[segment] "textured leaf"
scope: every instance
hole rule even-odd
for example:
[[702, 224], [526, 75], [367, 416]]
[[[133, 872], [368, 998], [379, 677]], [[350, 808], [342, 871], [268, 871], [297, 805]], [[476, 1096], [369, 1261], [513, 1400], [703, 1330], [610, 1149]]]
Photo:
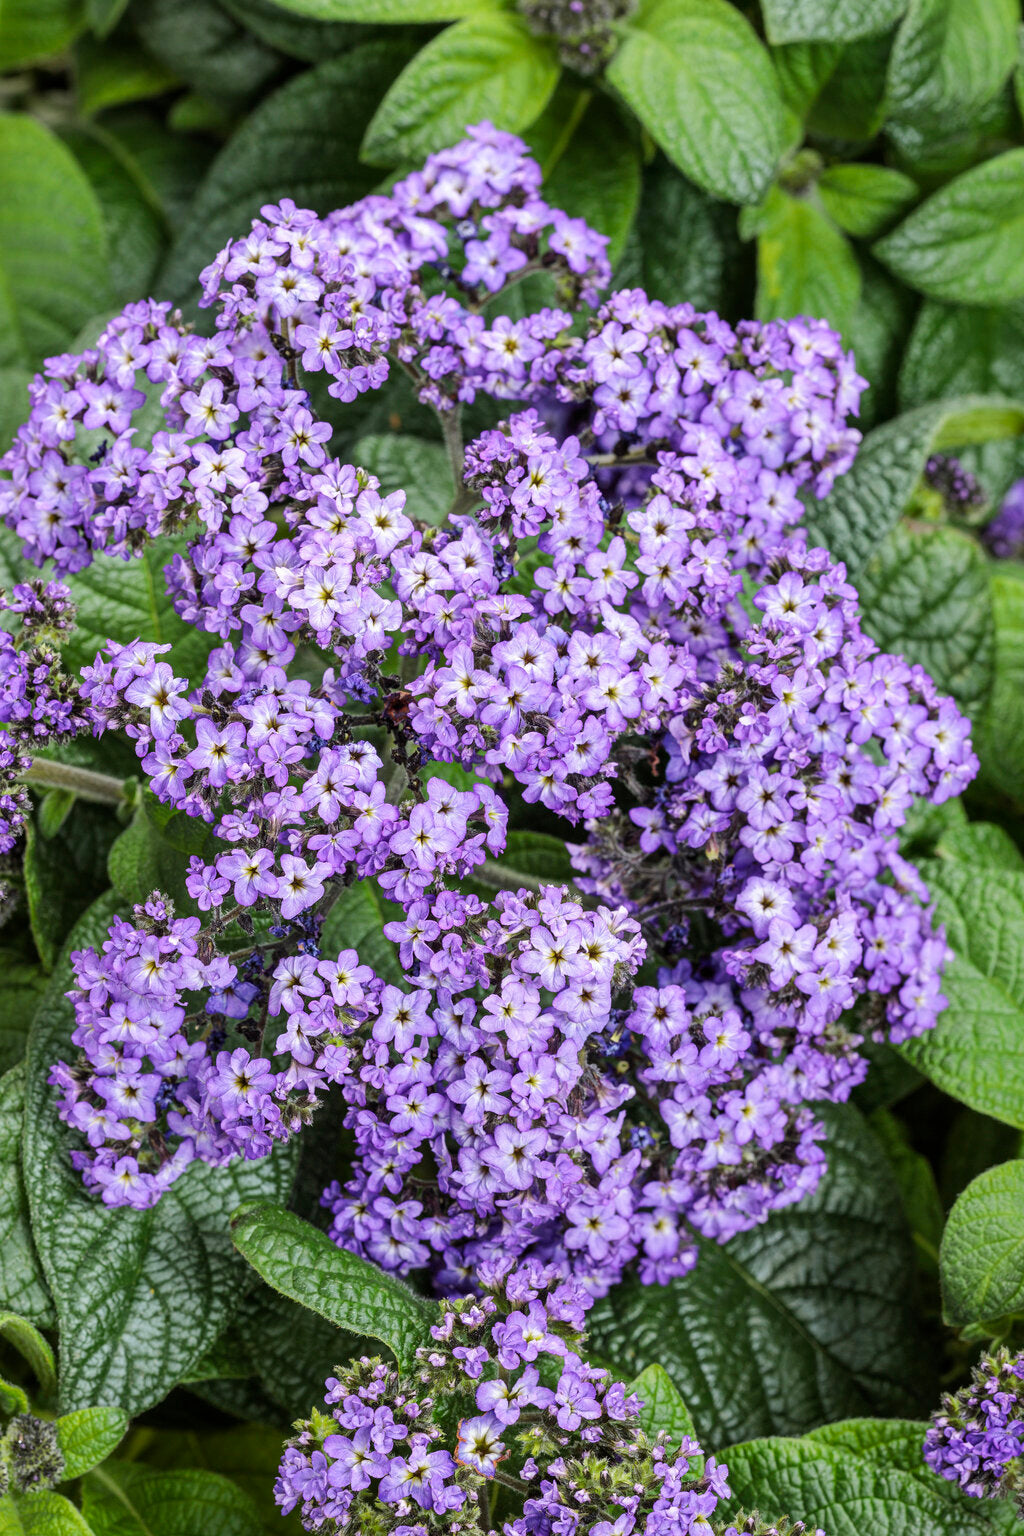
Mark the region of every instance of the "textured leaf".
[[900, 1048], [918, 1069], [947, 1092], [979, 1111], [1019, 1128], [1024, 1126], [1024, 874], [975, 868], [959, 862], [936, 860], [920, 866], [954, 956], [942, 975], [942, 988], [949, 1002], [934, 1028]]
[[57, 1419], [56, 1426], [59, 1446], [64, 1460], [64, 1480], [69, 1481], [86, 1473], [110, 1456], [128, 1430], [128, 1417], [120, 1408], [95, 1406], [64, 1415]]
[[168, 71], [214, 101], [236, 109], [255, 97], [279, 71], [283, 60], [212, 0], [137, 0], [132, 7], [132, 22], [138, 37], [148, 54]]
[[935, 850], [938, 857], [955, 860], [992, 869], [998, 868], [1016, 872], [1024, 872], [1024, 856], [1005, 829], [992, 823], [976, 822], [957, 827], [942, 835]]
[[1024, 585], [1008, 573], [1004, 564], [993, 568], [991, 584], [995, 642], [994, 657], [994, 679], [989, 704], [974, 734], [974, 743], [980, 759], [983, 779], [997, 791], [1019, 805], [1024, 805]]
[[860, 295], [861, 275], [857, 260], [846, 238], [814, 202], [773, 188], [757, 217], [758, 241], [758, 272], [756, 310], [759, 319], [790, 318], [801, 315], [825, 318], [841, 332], [848, 328]]
[[930, 297], [960, 303], [986, 305], [1007, 303], [1024, 296], [1024, 148], [1012, 149], [964, 172], [937, 191], [874, 247], [875, 254], [895, 274]]
[[783, 106], [769, 57], [747, 21], [727, 0], [645, 0], [629, 20], [621, 45], [608, 68], [607, 77], [672, 162], [691, 180], [714, 196], [738, 203], [754, 203], [767, 191], [783, 146]]
[[351, 948], [356, 950], [362, 963], [369, 965], [383, 980], [396, 985], [403, 985], [406, 974], [401, 965], [396, 947], [383, 934], [384, 923], [400, 918], [400, 909], [386, 899], [372, 880], [363, 880], [342, 891], [326, 917], [321, 939], [321, 951], [328, 956], [335, 956], [343, 949]]
[[[286, 7], [273, 0], [218, 0], [225, 10], [265, 44], [291, 57], [313, 64], [319, 64], [341, 52], [357, 45], [361, 38], [359, 30], [345, 21], [335, 22], [320, 20], [296, 13], [292, 7]], [[379, 16], [375, 20], [387, 19]]]
[[950, 692], [962, 709], [973, 715], [979, 713], [986, 702], [992, 682], [994, 655], [994, 620], [990, 598], [987, 561], [974, 540], [956, 530], [941, 526], [912, 528], [899, 524], [858, 574], [863, 628], [887, 651], [923, 665], [943, 692]]
[[[684, 1401], [671, 1378], [662, 1366], [655, 1363], [644, 1368], [627, 1389], [641, 1398], [640, 1421], [645, 1432], [651, 1436], [666, 1433], [668, 1446], [678, 1449], [684, 1437], [696, 1438], [693, 1421]], [[694, 1458], [690, 1465], [694, 1475], [699, 1475], [703, 1458]]]
[[949, 120], [967, 122], [999, 92], [1013, 67], [1020, 14], [1019, 0], [987, 0], [981, 7], [972, 0], [910, 0], [896, 37], [889, 65], [888, 90], [891, 117], [926, 130], [931, 127], [948, 128]]
[[262, 205], [286, 195], [322, 213], [348, 205], [373, 189], [379, 174], [360, 165], [352, 148], [391, 80], [409, 57], [409, 46], [397, 40], [363, 43], [347, 53], [297, 77], [262, 101], [218, 155], [198, 191], [159, 279], [159, 290], [179, 299], [195, 292], [197, 271], [230, 239], [241, 236]]
[[968, 308], [943, 304], [928, 300], [921, 306], [900, 371], [900, 402], [905, 409], [942, 397], [973, 393], [998, 393], [1024, 396], [1024, 304], [1000, 308]]
[[[108, 855], [107, 868], [111, 885], [127, 906], [145, 902], [155, 889], [170, 897], [180, 913], [195, 911], [185, 883], [190, 854], [173, 844], [154, 819], [148, 804], [144, 799], [138, 806], [130, 823], [114, 842]], [[189, 852], [209, 854], [212, 846], [223, 847], [202, 821], [184, 818], [198, 835], [197, 843]]]
[[83, 1512], [95, 1536], [259, 1536], [262, 1527], [254, 1504], [234, 1482], [214, 1472], [191, 1470], [154, 1471], [144, 1466], [126, 1462], [112, 1462], [87, 1474], [82, 1485]]
[[404, 1282], [337, 1246], [324, 1233], [292, 1213], [270, 1204], [254, 1203], [241, 1208], [232, 1220], [232, 1237], [237, 1248], [270, 1286], [348, 1331], [381, 1341], [401, 1363], [410, 1364], [437, 1314], [436, 1305], [416, 1295]]
[[119, 152], [118, 140], [93, 126], [64, 134], [64, 138], [88, 177], [102, 209], [110, 253], [110, 281], [113, 298], [121, 304], [148, 294], [154, 274], [169, 240], [169, 229], [162, 210], [133, 175], [130, 161]]
[[732, 1513], [756, 1505], [763, 1516], [774, 1519], [796, 1510], [811, 1530], [822, 1525], [830, 1536], [863, 1536], [868, 1529], [894, 1536], [981, 1536], [992, 1529], [989, 1512], [929, 1471], [920, 1458], [926, 1425], [907, 1421], [855, 1420], [847, 1424], [831, 1425], [797, 1440], [765, 1439], [729, 1447], [726, 1453], [732, 1497], [726, 1509]]
[[665, 1287], [645, 1287], [634, 1281], [619, 1286], [591, 1312], [588, 1330], [594, 1348], [628, 1372], [655, 1358], [669, 1373], [692, 1414], [702, 1443], [717, 1447], [733, 1439], [765, 1432], [797, 1433], [823, 1421], [868, 1411], [908, 1411], [929, 1388], [921, 1379], [923, 1357], [912, 1308], [913, 1259], [898, 1190], [877, 1140], [853, 1107], [825, 1108], [829, 1170], [815, 1194], [722, 1247], [704, 1241], [694, 1273]]
[[33, 1242], [20, 1158], [25, 1075], [24, 1065], [20, 1064], [0, 1076], [0, 1309], [18, 1314], [40, 1327], [52, 1327], [54, 1320], [54, 1311]]
[[408, 516], [422, 519], [434, 525], [442, 524], [454, 496], [454, 481], [447, 454], [442, 444], [407, 435], [391, 434], [370, 434], [358, 440], [352, 450], [352, 461], [380, 478], [382, 495], [402, 488], [406, 493], [405, 511]]
[[930, 454], [938, 450], [1020, 433], [1024, 428], [1024, 407], [997, 396], [965, 396], [957, 399], [924, 405], [882, 424], [865, 437], [851, 470], [840, 478], [826, 500], [813, 506], [806, 520], [810, 540], [825, 545], [837, 559], [842, 559], [855, 579], [880, 542], [898, 522]]
[[0, 70], [6, 71], [41, 60], [61, 51], [81, 29], [85, 21], [83, 0], [3, 0], [2, 18], [0, 22]]
[[29, 1491], [15, 1499], [0, 1499], [0, 1536], [99, 1536], [90, 1527], [76, 1507], [61, 1494], [46, 1489]]
[[952, 1327], [997, 1320], [1007, 1314], [1024, 1309], [1024, 1161], [1013, 1160], [988, 1169], [970, 1183], [957, 1200], [949, 1214], [940, 1254], [941, 1276], [945, 1319]]
[[[65, 1411], [104, 1401], [134, 1415], [161, 1398], [220, 1333], [244, 1290], [246, 1269], [231, 1251], [227, 1215], [246, 1198], [282, 1198], [290, 1188], [292, 1150], [280, 1147], [268, 1159], [218, 1169], [196, 1164], [166, 1193], [156, 1207], [144, 1212], [108, 1208], [87, 1192], [67, 1157], [74, 1138], [57, 1120], [47, 1078], [52, 1062], [68, 1054], [73, 1011], [64, 994], [70, 978], [64, 961], [36, 1017], [29, 1053], [24, 1136], [24, 1161], [35, 1242], [56, 1307], [60, 1332], [60, 1395]], [[102, 942], [116, 905], [109, 897], [92, 908], [73, 933], [69, 949]]]
[[831, 41], [848, 41], [887, 31], [903, 12], [908, 0], [761, 0], [769, 40], [774, 44], [808, 40]]
[[876, 238], [914, 202], [918, 194], [917, 184], [911, 178], [896, 170], [884, 166], [851, 163], [828, 166], [818, 181], [818, 189], [824, 209], [839, 227], [855, 237]]
[[534, 35], [522, 17], [505, 12], [487, 10], [469, 16], [432, 38], [402, 71], [373, 116], [363, 141], [361, 156], [372, 164], [388, 166], [418, 160], [462, 137], [466, 126], [486, 117], [498, 127], [517, 133], [529, 127], [544, 109], [558, 81], [559, 70], [554, 40]]
[[[0, 115], [0, 365], [34, 367], [47, 355], [61, 351], [87, 319], [108, 305], [106, 236], [100, 206], [86, 176], [69, 151], [42, 124], [27, 116]], [[9, 22], [5, 11], [2, 27], [5, 37]]]
[[24, 1055], [31, 1021], [46, 985], [46, 974], [36, 960], [29, 960], [16, 950], [0, 950], [0, 966], [4, 979], [3, 1008], [0, 1012], [0, 1076], [21, 1061]]
[[499, 8], [500, 0], [276, 0], [282, 9], [298, 15], [322, 21], [368, 22], [378, 24], [441, 22], [479, 14]]

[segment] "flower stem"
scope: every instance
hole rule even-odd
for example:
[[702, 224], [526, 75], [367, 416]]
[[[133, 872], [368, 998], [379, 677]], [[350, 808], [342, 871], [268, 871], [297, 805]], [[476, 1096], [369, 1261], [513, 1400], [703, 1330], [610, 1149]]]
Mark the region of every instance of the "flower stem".
[[125, 781], [108, 775], [43, 758], [35, 758], [21, 777], [27, 784], [41, 788], [67, 790], [83, 800], [118, 806], [127, 803], [129, 799]]

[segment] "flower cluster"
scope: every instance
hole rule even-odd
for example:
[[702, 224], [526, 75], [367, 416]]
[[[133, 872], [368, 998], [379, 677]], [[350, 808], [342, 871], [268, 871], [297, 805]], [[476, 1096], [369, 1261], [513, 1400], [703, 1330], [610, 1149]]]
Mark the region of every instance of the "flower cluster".
[[969, 520], [985, 507], [987, 499], [985, 491], [974, 474], [965, 467], [956, 456], [942, 454], [932, 454], [927, 461], [923, 477], [925, 486], [938, 495], [944, 513], [955, 518]]
[[[444, 1304], [428, 1345], [418, 1349], [416, 1367], [406, 1372], [375, 1359], [355, 1361], [326, 1383], [325, 1412], [317, 1409], [285, 1451], [274, 1493], [284, 1513], [300, 1506], [303, 1524], [312, 1531], [333, 1520], [335, 1529], [414, 1536], [441, 1530], [467, 1536], [547, 1536], [556, 1530], [566, 1536], [737, 1536], [737, 1527], [714, 1517], [720, 1501], [728, 1498], [727, 1472], [688, 1435], [669, 1443], [667, 1433], [647, 1434], [640, 1425], [641, 1400], [576, 1353], [586, 1299], [575, 1286], [534, 1264], [510, 1272], [508, 1265], [480, 1272], [481, 1298]], [[498, 1500], [512, 1509], [498, 1521], [493, 1511]], [[744, 1522], [741, 1529], [767, 1531], [768, 1525]], [[805, 1527], [785, 1525], [793, 1536], [802, 1536]]]
[[1024, 1357], [1003, 1349], [984, 1357], [973, 1370], [970, 1384], [954, 1393], [944, 1395], [940, 1412], [934, 1414], [925, 1438], [924, 1461], [946, 1480], [954, 1481], [972, 1497], [1014, 1497], [1024, 1518], [1024, 1484], [1020, 1459], [1024, 1454]]
[[[627, 290], [573, 319], [608, 273], [601, 238], [538, 198], [539, 172], [517, 140], [483, 127], [391, 190], [321, 219], [289, 204], [271, 207], [203, 275], [218, 318], [212, 340], [191, 335], [164, 304], [130, 305], [83, 358], [54, 359], [10, 454], [0, 507], [33, 554], [73, 571], [100, 549], [128, 556], [156, 534], [189, 531], [165, 572], [177, 611], [213, 645], [202, 676], [183, 676], [166, 645], [110, 642], [83, 674], [78, 707], [96, 735], [114, 729], [132, 741], [160, 815], [182, 814], [208, 829], [184, 879], [192, 915], [177, 915], [160, 893], [114, 925], [101, 951], [75, 956], [78, 1062], [55, 1067], [62, 1114], [86, 1139], [75, 1160], [108, 1202], [150, 1205], [191, 1161], [260, 1156], [304, 1123], [327, 1091], [343, 1095], [355, 1159], [325, 1194], [336, 1240], [392, 1269], [421, 1270], [446, 1293], [471, 1287], [482, 1266], [535, 1258], [600, 1295], [634, 1262], [645, 1280], [666, 1281], [695, 1262], [693, 1230], [723, 1241], [812, 1189], [825, 1163], [811, 1101], [845, 1098], [866, 1071], [866, 1038], [907, 1038], [935, 1022], [945, 945], [896, 838], [913, 798], [956, 795], [976, 769], [964, 722], [919, 668], [881, 654], [861, 630], [845, 571], [798, 530], [805, 500], [825, 494], [853, 458], [861, 380], [829, 327], [811, 320], [736, 325]], [[341, 401], [378, 385], [399, 364], [438, 413], [460, 482], [452, 507], [420, 522], [364, 468], [334, 460], [308, 386], [320, 371]], [[347, 886], [371, 880], [398, 909], [384, 933], [399, 949], [402, 985], [375, 973], [354, 950], [323, 953], [324, 917]], [[510, 809], [573, 835], [578, 888], [496, 889]], [[489, 319], [488, 296], [535, 270], [557, 275], [568, 307]], [[519, 402], [462, 451], [460, 406], [479, 395]], [[137, 412], [158, 389], [166, 427], [143, 442]]]
[[1018, 480], [1009, 489], [998, 513], [986, 526], [983, 533], [984, 541], [992, 555], [999, 559], [1024, 559], [1024, 480]]
[[616, 46], [615, 24], [629, 16], [636, 8], [637, 0], [518, 0], [518, 7], [533, 32], [543, 36], [553, 36], [557, 41], [559, 56], [563, 65], [585, 76], [597, 74], [609, 60]]

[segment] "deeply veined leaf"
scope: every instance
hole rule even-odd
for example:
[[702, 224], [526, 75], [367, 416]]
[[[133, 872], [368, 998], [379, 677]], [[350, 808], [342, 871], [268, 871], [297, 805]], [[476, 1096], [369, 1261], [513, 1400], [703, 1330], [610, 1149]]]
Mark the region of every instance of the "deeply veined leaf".
[[1020, 11], [1018, 0], [987, 0], [980, 6], [973, 0], [911, 0], [898, 30], [889, 63], [888, 94], [891, 117], [926, 130], [932, 126], [947, 129], [950, 120], [968, 122], [997, 94], [1013, 68]]
[[[64, 1411], [103, 1402], [135, 1414], [162, 1398], [219, 1335], [244, 1288], [246, 1270], [232, 1250], [226, 1226], [229, 1213], [245, 1198], [284, 1198], [292, 1182], [292, 1149], [280, 1147], [268, 1158], [217, 1169], [197, 1163], [147, 1211], [108, 1208], [87, 1191], [67, 1155], [77, 1139], [58, 1122], [48, 1076], [53, 1062], [71, 1052], [72, 1004], [64, 995], [71, 982], [66, 952], [34, 1022], [27, 1067], [24, 1164], [35, 1243], [56, 1308], [61, 1339], [59, 1389]], [[101, 944], [113, 913], [124, 905], [107, 897], [93, 906], [72, 933], [67, 950]]]
[[1001, 308], [969, 308], [926, 300], [920, 309], [900, 369], [899, 387], [901, 404], [904, 410], [935, 399], [963, 394], [992, 392], [1024, 398], [1024, 303]]
[[[36, 367], [45, 356], [62, 351], [89, 317], [103, 310], [109, 301], [106, 271], [108, 253], [102, 213], [92, 187], [72, 155], [49, 130], [32, 117], [1, 114], [0, 119], [0, 366]], [[0, 27], [7, 29], [6, 13]]]
[[783, 147], [784, 117], [781, 96], [768, 54], [745, 18], [726, 0], [645, 0], [630, 18], [622, 43], [606, 71], [610, 82], [673, 163], [696, 184], [713, 195], [735, 203], [754, 203], [763, 196], [772, 178]]
[[53, 1309], [32, 1238], [20, 1156], [25, 1074], [24, 1065], [20, 1063], [0, 1077], [0, 1310], [19, 1314], [38, 1326], [52, 1327], [54, 1319]]
[[500, 128], [517, 133], [529, 127], [545, 107], [558, 81], [559, 69], [554, 40], [533, 34], [521, 16], [498, 10], [470, 15], [433, 37], [408, 64], [386, 94], [368, 126], [362, 145], [362, 157], [372, 165], [389, 166], [415, 161], [462, 138], [466, 127], [486, 117]]
[[769, 40], [774, 44], [805, 41], [849, 41], [885, 32], [899, 18], [908, 0], [761, 0]]
[[981, 1112], [1015, 1127], [1024, 1127], [1024, 875], [1001, 869], [976, 868], [959, 861], [935, 860], [920, 866], [954, 955], [942, 974], [942, 991], [949, 1001], [934, 1028], [900, 1048], [920, 1071], [951, 1095]]
[[33, 1489], [19, 1496], [0, 1499], [0, 1536], [100, 1536], [99, 1532], [93, 1530], [75, 1505], [63, 1495], [49, 1489]]
[[438, 1315], [436, 1305], [418, 1296], [401, 1280], [334, 1244], [324, 1232], [285, 1209], [264, 1203], [252, 1203], [239, 1209], [232, 1220], [232, 1238], [238, 1250], [273, 1289], [330, 1319], [337, 1327], [381, 1341], [403, 1365], [411, 1364], [417, 1348], [429, 1338], [428, 1330]]
[[697, 1267], [686, 1278], [655, 1287], [628, 1280], [596, 1305], [587, 1323], [592, 1346], [618, 1370], [629, 1374], [655, 1359], [668, 1371], [693, 1417], [702, 1445], [719, 1447], [733, 1439], [765, 1433], [796, 1434], [825, 1420], [870, 1411], [911, 1412], [933, 1392], [918, 1337], [912, 1299], [913, 1257], [899, 1193], [881, 1147], [856, 1110], [843, 1106], [826, 1108], [828, 1171], [816, 1193], [724, 1245], [701, 1241]]
[[404, 489], [406, 495], [404, 510], [407, 515], [438, 526], [442, 523], [451, 504], [455, 490], [451, 466], [442, 443], [396, 433], [368, 435], [358, 440], [351, 451], [352, 461], [377, 475], [381, 483], [381, 495]]
[[[654, 1363], [645, 1367], [629, 1386], [629, 1392], [641, 1398], [640, 1421], [645, 1432], [653, 1438], [664, 1433], [667, 1447], [678, 1449], [684, 1437], [697, 1438], [691, 1415], [681, 1395], [669, 1375], [661, 1365]], [[703, 1466], [703, 1458], [694, 1457], [690, 1462], [690, 1472], [699, 1476]]]
[[847, 233], [856, 237], [871, 238], [878, 236], [916, 200], [919, 191], [913, 179], [892, 168], [868, 164], [848, 163], [826, 167], [817, 184], [822, 205], [830, 217]]
[[442, 22], [485, 13], [501, 8], [501, 0], [276, 0], [282, 10], [319, 21], [366, 22], [376, 24], [398, 24]]
[[94, 1406], [61, 1416], [56, 1421], [58, 1442], [64, 1461], [64, 1480], [69, 1481], [86, 1473], [109, 1457], [128, 1431], [128, 1418], [124, 1411], [115, 1407]]
[[964, 172], [939, 189], [873, 248], [879, 260], [910, 285], [932, 298], [959, 303], [985, 305], [1008, 303], [1024, 296], [1024, 148], [1012, 149]]
[[1024, 583], [1009, 573], [1006, 561], [993, 566], [991, 577], [991, 596], [994, 619], [994, 677], [989, 703], [974, 732], [974, 744], [980, 759], [982, 779], [992, 788], [1015, 804], [1024, 807]]
[[1024, 1308], [1024, 1161], [1014, 1160], [990, 1168], [973, 1180], [958, 1198], [949, 1214], [940, 1252], [940, 1269], [945, 1320], [953, 1326], [993, 1321]]
[[[592, 96], [560, 153], [544, 165], [545, 177], [543, 195], [551, 206], [563, 209], [573, 217], [583, 218], [595, 230], [609, 237], [608, 256], [613, 264], [619, 259], [636, 215], [641, 193], [641, 162], [636, 127], [627, 122], [606, 95]], [[558, 124], [564, 127], [564, 103], [560, 91], [553, 99], [549, 112], [555, 111]]]

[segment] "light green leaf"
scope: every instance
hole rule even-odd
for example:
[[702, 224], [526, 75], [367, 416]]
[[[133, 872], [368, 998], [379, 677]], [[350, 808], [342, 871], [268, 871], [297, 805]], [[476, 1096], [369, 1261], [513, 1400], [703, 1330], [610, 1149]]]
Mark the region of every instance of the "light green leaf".
[[500, 9], [502, 0], [276, 0], [281, 8], [295, 14], [319, 21], [367, 22], [375, 24], [398, 24], [440, 22], [481, 14]]
[[736, 1438], [769, 1432], [795, 1434], [827, 1419], [865, 1412], [910, 1412], [935, 1389], [921, 1378], [924, 1358], [913, 1307], [913, 1258], [900, 1196], [882, 1149], [860, 1115], [850, 1106], [826, 1107], [828, 1171], [815, 1194], [722, 1246], [704, 1241], [694, 1273], [666, 1286], [643, 1286], [633, 1279], [618, 1287], [589, 1314], [588, 1332], [593, 1348], [627, 1374], [655, 1358], [668, 1372], [688, 1406], [703, 1444], [716, 1448]]
[[974, 822], [950, 830], [942, 835], [935, 850], [938, 857], [992, 869], [1002, 869], [1024, 873], [1024, 856], [1005, 829], [992, 823]]
[[998, 396], [968, 396], [925, 405], [884, 423], [866, 435], [850, 471], [839, 479], [827, 499], [813, 506], [806, 520], [810, 541], [824, 544], [836, 558], [844, 561], [855, 579], [878, 545], [898, 521], [920, 477], [928, 456], [937, 451], [1019, 434], [1024, 430], [1024, 406]]
[[325, 956], [336, 957], [341, 950], [351, 948], [357, 951], [361, 963], [368, 964], [384, 981], [401, 986], [406, 978], [396, 948], [383, 934], [384, 924], [400, 918], [402, 910], [384, 897], [373, 879], [362, 880], [343, 890], [329, 911], [323, 929], [320, 948]]
[[911, 178], [896, 170], [878, 165], [850, 163], [827, 167], [818, 181], [818, 189], [824, 209], [840, 228], [855, 237], [876, 238], [915, 201], [918, 194], [917, 185]]
[[36, 1327], [24, 1317], [9, 1311], [1, 1311], [0, 1316], [0, 1335], [21, 1354], [35, 1374], [39, 1387], [39, 1393], [44, 1398], [52, 1395], [56, 1385], [55, 1364], [52, 1348]]
[[64, 1496], [50, 1490], [42, 1489], [27, 1492], [15, 1499], [0, 1499], [0, 1536], [99, 1536], [91, 1528], [77, 1508]]
[[[72, 155], [47, 128], [31, 117], [0, 114], [0, 365], [36, 367], [44, 356], [61, 351], [88, 318], [104, 308], [109, 299], [106, 274], [107, 246], [101, 210], [91, 186]], [[6, 12], [2, 23], [5, 33], [8, 23]]]
[[[696, 1438], [696, 1433], [691, 1416], [682, 1397], [671, 1378], [662, 1366], [655, 1363], [645, 1367], [627, 1388], [641, 1398], [640, 1422], [645, 1432], [652, 1437], [663, 1433], [667, 1435], [666, 1447], [678, 1450], [684, 1437]], [[703, 1469], [703, 1457], [694, 1457], [689, 1463], [691, 1475], [700, 1475]]]
[[940, 1260], [945, 1321], [954, 1327], [995, 1321], [1007, 1314], [1024, 1310], [1024, 1161], [1013, 1160], [989, 1169], [971, 1182], [957, 1200], [950, 1212], [942, 1242]]
[[937, 191], [873, 248], [876, 255], [896, 275], [930, 297], [953, 302], [986, 306], [1007, 303], [1024, 296], [1024, 148], [1009, 150], [961, 174]]
[[454, 496], [454, 484], [451, 466], [442, 444], [406, 435], [388, 433], [368, 435], [359, 439], [351, 451], [352, 462], [376, 475], [380, 479], [382, 495], [402, 488], [406, 493], [405, 513], [437, 526], [443, 523]]
[[129, 1419], [119, 1407], [94, 1406], [61, 1416], [56, 1421], [58, 1442], [64, 1461], [64, 1480], [69, 1481], [86, 1473], [110, 1456], [127, 1432]]
[[988, 562], [975, 541], [959, 531], [944, 526], [914, 527], [899, 523], [863, 567], [858, 577], [863, 627], [883, 649], [924, 666], [941, 690], [951, 694], [964, 711], [978, 715], [987, 701], [992, 682], [994, 659], [994, 620], [989, 591]]
[[899, 19], [908, 0], [761, 0], [769, 40], [774, 44], [804, 41], [849, 41], [885, 32]]
[[114, 1461], [85, 1475], [82, 1487], [83, 1513], [94, 1536], [260, 1536], [261, 1525], [257, 1510], [245, 1493], [232, 1481], [214, 1472], [193, 1470], [156, 1471], [139, 1464]]
[[645, 0], [630, 18], [621, 46], [608, 67], [607, 78], [669, 158], [688, 178], [714, 196], [736, 203], [753, 203], [763, 196], [772, 178], [783, 147], [784, 119], [782, 100], [768, 54], [745, 18], [726, 0]]
[[899, 381], [901, 406], [908, 408], [945, 396], [989, 392], [1024, 397], [1024, 304], [1000, 308], [967, 308], [927, 300], [921, 307], [902, 364]]
[[25, 1075], [24, 1064], [19, 1064], [0, 1077], [0, 1308], [6, 1313], [16, 1313], [40, 1327], [52, 1327], [56, 1318], [32, 1238], [20, 1156]]
[[[57, 1310], [61, 1341], [60, 1394], [64, 1411], [105, 1401], [135, 1415], [164, 1396], [218, 1336], [244, 1292], [246, 1269], [232, 1252], [227, 1229], [228, 1214], [246, 1198], [285, 1198], [290, 1188], [294, 1158], [292, 1148], [279, 1148], [268, 1158], [217, 1169], [197, 1163], [147, 1212], [108, 1208], [86, 1191], [67, 1154], [77, 1139], [59, 1123], [47, 1079], [53, 1062], [71, 1052], [72, 1004], [64, 995], [71, 978], [64, 958], [36, 1018], [29, 1050], [24, 1135], [24, 1161], [35, 1242]], [[68, 949], [101, 944], [118, 904], [108, 897], [92, 907], [70, 937]]]
[[756, 310], [759, 319], [790, 318], [801, 315], [825, 318], [840, 331], [847, 330], [860, 295], [862, 274], [850, 244], [815, 202], [772, 188], [764, 207], [756, 214], [758, 238], [758, 271]]
[[[83, 0], [4, 0], [0, 22], [0, 70], [7, 71], [42, 60], [61, 51], [85, 25]], [[0, 160], [6, 151], [0, 150]]]
[[992, 568], [991, 589], [995, 628], [994, 679], [989, 705], [975, 731], [974, 745], [981, 762], [982, 777], [994, 789], [1018, 805], [1024, 806], [1024, 584], [1010, 574], [1005, 562]]
[[353, 147], [392, 79], [409, 57], [409, 45], [397, 39], [362, 43], [343, 56], [301, 74], [261, 102], [218, 155], [195, 196], [158, 283], [158, 290], [179, 299], [195, 293], [197, 272], [229, 239], [241, 237], [261, 206], [285, 195], [322, 213], [350, 204], [370, 191], [380, 176], [358, 162]]
[[533, 35], [522, 17], [502, 11], [485, 11], [467, 17], [431, 39], [405, 68], [385, 96], [370, 123], [362, 144], [361, 156], [371, 164], [389, 166], [417, 160], [462, 138], [466, 126], [486, 117], [503, 129], [517, 133], [529, 127], [544, 109], [558, 81], [559, 69], [554, 40]]
[[79, 111], [87, 117], [112, 107], [161, 95], [179, 83], [175, 74], [140, 48], [129, 42], [101, 42], [87, 36], [79, 41], [74, 53], [74, 70]]
[[951, 122], [967, 123], [998, 93], [1013, 68], [1020, 15], [1019, 0], [987, 0], [981, 7], [972, 0], [911, 0], [897, 33], [889, 64], [888, 91], [891, 118], [926, 131], [930, 128], [947, 131]]
[[232, 1219], [231, 1228], [234, 1245], [270, 1286], [350, 1332], [381, 1341], [406, 1367], [412, 1363], [417, 1348], [429, 1339], [428, 1329], [438, 1315], [436, 1305], [418, 1296], [404, 1282], [334, 1244], [324, 1232], [278, 1206], [254, 1202], [240, 1208]]
[[165, 834], [156, 820], [149, 800], [144, 798], [137, 808], [129, 825], [116, 839], [110, 849], [107, 865], [111, 886], [128, 906], [143, 902], [156, 890], [170, 897], [180, 913], [195, 910], [185, 884], [190, 853], [202, 853], [208, 857], [219, 844], [204, 822], [185, 817], [186, 829], [194, 834], [194, 846], [187, 850], [177, 847]]
[[918, 1069], [949, 1094], [981, 1112], [1019, 1128], [1024, 1127], [1024, 875], [1000, 869], [977, 869], [959, 862], [935, 860], [920, 867], [954, 956], [943, 972], [942, 989], [949, 1002], [934, 1028], [899, 1048]]

